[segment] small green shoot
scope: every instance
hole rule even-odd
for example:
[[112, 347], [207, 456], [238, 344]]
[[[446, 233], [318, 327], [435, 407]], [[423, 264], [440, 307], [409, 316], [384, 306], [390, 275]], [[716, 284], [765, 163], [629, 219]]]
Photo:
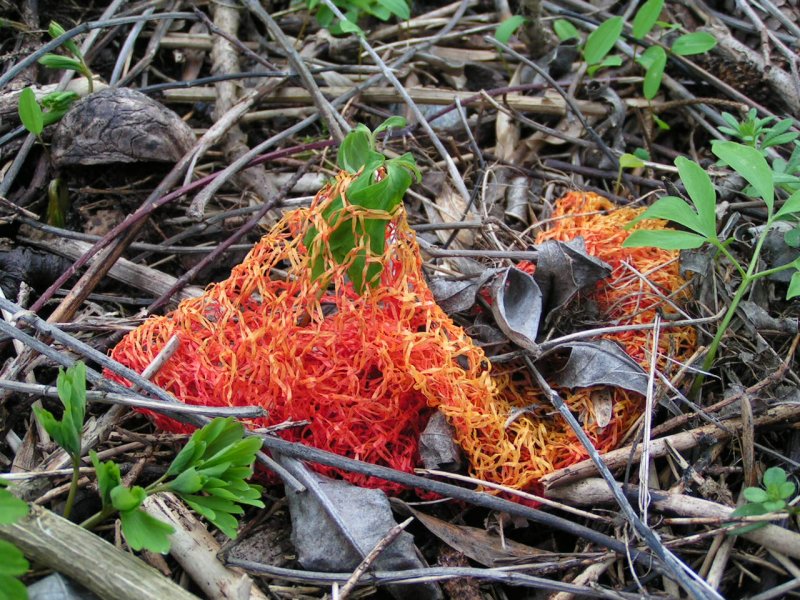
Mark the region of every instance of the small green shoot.
[[775, 121], [774, 115], [758, 119], [756, 108], [752, 108], [740, 122], [730, 113], [722, 112], [721, 116], [727, 125], [717, 128], [723, 133], [733, 138], [738, 138], [742, 144], [756, 148], [764, 154], [768, 148], [793, 142], [799, 137], [800, 133], [788, 131], [794, 126], [791, 118], [778, 121], [773, 125], [769, 125]]
[[514, 33], [525, 23], [527, 19], [520, 15], [513, 15], [497, 26], [495, 33], [495, 38], [502, 43], [507, 44]]
[[40, 105], [32, 88], [28, 87], [21, 91], [18, 101], [18, 115], [24, 128], [42, 143], [41, 135], [45, 127], [60, 120], [78, 96], [75, 92], [53, 92], [43, 97]]
[[410, 6], [408, 0], [333, 0], [334, 4], [339, 8], [346, 17], [345, 21], [337, 20], [333, 12], [320, 0], [304, 0], [306, 7], [310, 12], [315, 13], [318, 24], [322, 27], [329, 30], [332, 35], [343, 35], [348, 33], [365, 34], [357, 23], [362, 19], [368, 16], [374, 17], [385, 22], [394, 16], [403, 21], [407, 21], [411, 14]]
[[72, 509], [78, 484], [81, 452], [81, 439], [86, 407], [86, 367], [84, 363], [79, 362], [65, 371], [60, 369], [57, 380], [57, 386], [58, 394], [64, 408], [61, 420], [57, 420], [51, 412], [41, 407], [33, 407], [36, 418], [58, 445], [68, 453], [71, 459], [73, 471], [72, 481], [64, 509], [64, 517], [68, 518]]
[[[722, 163], [730, 167], [750, 184], [753, 195], [762, 199], [767, 210], [767, 221], [756, 241], [749, 263], [743, 264], [728, 251], [729, 239], [718, 239], [716, 219], [716, 192], [709, 176], [701, 166], [681, 156], [675, 162], [691, 203], [674, 196], [662, 197], [630, 223], [629, 227], [643, 220], [652, 219], [665, 219], [680, 225], [689, 231], [673, 230], [652, 230], [642, 229], [632, 232], [624, 243], [626, 247], [652, 246], [672, 250], [695, 249], [707, 244], [712, 246], [733, 265], [741, 278], [739, 285], [708, 349], [702, 369], [707, 372], [713, 365], [722, 339], [741, 301], [753, 283], [759, 279], [784, 270], [795, 270], [785, 298], [790, 299], [800, 295], [800, 258], [784, 265], [759, 271], [758, 267], [763, 245], [770, 229], [778, 221], [796, 219], [800, 214], [800, 190], [791, 195], [779, 209], [775, 209], [775, 188], [772, 170], [759, 150], [749, 146], [727, 141], [714, 141], [712, 151]], [[691, 393], [697, 393], [702, 382], [702, 376], [697, 376]]]
[[[43, 55], [37, 62], [48, 68], [70, 70], [78, 72], [87, 79], [89, 93], [93, 93], [93, 74], [89, 68], [82, 53], [74, 40], [70, 39], [63, 42], [62, 46], [71, 56], [66, 56], [50, 53]], [[48, 32], [51, 38], [55, 39], [65, 34], [65, 30], [60, 24], [55, 21], [51, 21], [48, 28]]]
[[553, 30], [561, 42], [578, 39], [580, 39], [580, 35], [578, 31], [572, 23], [565, 19], [556, 19], [553, 23]]
[[[4, 540], [0, 540], [0, 600], [27, 600], [28, 596], [26, 586], [17, 578], [28, 571], [29, 565], [22, 552], [13, 544]], [[14, 523], [26, 515], [29, 510], [28, 504], [17, 498], [6, 489], [8, 483], [0, 478], [0, 525], [6, 525]]]
[[[762, 480], [763, 487], [748, 487], [744, 489], [743, 494], [746, 502], [731, 513], [730, 517], [740, 517], [759, 516], [790, 509], [787, 502], [794, 496], [796, 488], [795, 484], [787, 480], [787, 473], [781, 467], [771, 467], [764, 472]], [[729, 531], [728, 535], [738, 535], [754, 531], [767, 525], [766, 520], [737, 527]]]
[[632, 169], [641, 168], [645, 166], [644, 160], [635, 154], [625, 153], [620, 156], [619, 163], [618, 176], [615, 185], [615, 193], [619, 194], [621, 188], [621, 184], [623, 172], [623, 169]]
[[[377, 134], [389, 128], [405, 126], [405, 119], [395, 116], [388, 119], [372, 132], [363, 123], [356, 126], [344, 139], [338, 152], [338, 165], [344, 171], [357, 176], [346, 191], [347, 205], [369, 211], [369, 217], [356, 214], [345, 205], [345, 198], [340, 196], [334, 199], [323, 212], [324, 219], [333, 227], [327, 245], [334, 263], [343, 264], [355, 249], [359, 249], [348, 270], [348, 276], [357, 292], [362, 293], [367, 285], [374, 287], [378, 284], [382, 266], [378, 261], [367, 261], [368, 257], [380, 257], [385, 250], [386, 228], [395, 210], [402, 202], [405, 193], [411, 185], [415, 176], [418, 182], [421, 176], [411, 152], [389, 160], [377, 150]], [[312, 272], [314, 279], [318, 279], [325, 270], [328, 262], [323, 252], [314, 242], [319, 232], [312, 226], [304, 238], [304, 244], [312, 253]]]
[[617, 16], [610, 19], [599, 25], [587, 38], [583, 48], [583, 55], [592, 75], [597, 69], [592, 70], [592, 66], [598, 68], [604, 64], [606, 57], [620, 37], [624, 25], [624, 21], [622, 17]]

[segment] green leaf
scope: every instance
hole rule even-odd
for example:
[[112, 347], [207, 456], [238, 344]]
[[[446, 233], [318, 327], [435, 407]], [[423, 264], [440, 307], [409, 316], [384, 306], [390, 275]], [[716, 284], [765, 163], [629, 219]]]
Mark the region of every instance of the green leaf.
[[794, 228], [784, 233], [784, 242], [789, 246], [793, 248], [800, 248], [800, 227], [794, 227]]
[[55, 69], [60, 69], [76, 71], [80, 72], [82, 68], [80, 61], [76, 59], [56, 54], [46, 54], [38, 59], [38, 63], [48, 68]]
[[632, 34], [635, 39], [640, 39], [647, 35], [653, 28], [663, 8], [664, 0], [648, 0], [638, 10], [634, 18], [632, 26]]
[[800, 213], [800, 190], [798, 190], [788, 198], [775, 214], [775, 219], [779, 219], [787, 217], [796, 213]]
[[120, 485], [110, 490], [110, 497], [114, 508], [121, 512], [131, 511], [139, 507], [147, 495], [146, 491], [140, 486], [134, 486], [130, 488]]
[[695, 32], [679, 36], [672, 45], [670, 50], [677, 55], [684, 56], [699, 54], [707, 52], [716, 46], [717, 42], [716, 38], [712, 35], [706, 32]]
[[604, 22], [588, 36], [583, 51], [585, 60], [589, 66], [600, 63], [605, 57], [620, 37], [624, 23], [622, 16], [616, 16]]
[[169, 551], [170, 546], [169, 537], [174, 531], [172, 526], [160, 520], [137, 508], [129, 511], [120, 512], [120, 517], [123, 533], [128, 544], [135, 551], [146, 549], [153, 552], [165, 554]]
[[410, 8], [406, 0], [380, 0], [380, 5], [388, 9], [393, 14], [402, 20], [408, 20], [410, 17]]
[[44, 126], [42, 110], [36, 99], [35, 95], [32, 89], [28, 87], [22, 90], [18, 100], [18, 113], [21, 121], [26, 130], [36, 136], [41, 135]]
[[364, 128], [357, 127], [347, 134], [340, 146], [338, 154], [338, 163], [340, 168], [351, 173], [357, 173], [365, 164], [369, 155], [372, 150], [372, 142], [370, 132]]
[[579, 32], [571, 22], [565, 19], [556, 19], [553, 23], [553, 29], [559, 40], [563, 42], [568, 40], [581, 38]]
[[13, 544], [4, 540], [0, 540], [0, 575], [12, 576], [25, 574], [29, 568], [29, 564], [20, 550]]
[[[65, 29], [57, 22], [52, 19], [48, 28], [48, 32], [51, 38], [55, 39], [66, 33]], [[61, 44], [71, 53], [76, 57], [81, 58], [82, 54], [79, 48], [73, 39], [68, 39]]]
[[513, 15], [498, 25], [495, 34], [495, 38], [502, 43], [507, 44], [510, 38], [525, 22], [526, 18], [520, 15]]
[[605, 68], [621, 66], [622, 62], [622, 57], [616, 54], [607, 56], [599, 63], [591, 66], [587, 68], [587, 72], [590, 76], [594, 76], [596, 72]]
[[712, 144], [712, 152], [721, 160], [732, 168], [747, 181], [764, 201], [768, 208], [770, 217], [773, 211], [774, 197], [774, 187], [772, 171], [762, 154], [754, 148], [733, 142], [715, 140]]
[[166, 473], [166, 477], [173, 477], [196, 463], [202, 455], [206, 446], [205, 442], [197, 440], [192, 437], [174, 459]]
[[643, 161], [647, 161], [651, 160], [650, 152], [643, 148], [639, 147], [634, 150], [633, 155]]
[[205, 482], [205, 478], [198, 474], [194, 468], [190, 468], [182, 473], [168, 484], [171, 490], [179, 494], [193, 494], [200, 491], [203, 487]]
[[663, 131], [669, 131], [670, 127], [668, 123], [657, 116], [657, 115], [653, 114], [651, 116], [655, 124]]
[[6, 489], [0, 488], [0, 525], [6, 525], [16, 522], [27, 514], [29, 510], [28, 504], [15, 496]]
[[623, 247], [655, 247], [670, 250], [679, 250], [700, 248], [706, 241], [706, 237], [686, 232], [670, 230], [638, 230], [633, 232], [623, 243]]
[[[664, 196], [655, 202], [636, 218], [626, 225], [627, 229], [639, 222], [649, 219], [665, 219], [679, 224], [687, 228], [708, 238], [706, 234], [705, 229], [698, 215], [692, 209], [689, 204], [682, 199], [674, 196]], [[714, 233], [709, 237], [716, 237]]]
[[787, 481], [787, 474], [781, 467], [769, 467], [764, 473], [762, 479], [763, 483], [766, 487], [773, 486], [779, 486]]
[[28, 600], [28, 595], [26, 586], [20, 581], [14, 577], [10, 576], [0, 575], [0, 600]]
[[376, 128], [373, 132], [373, 136], [374, 136], [386, 130], [393, 128], [402, 128], [406, 126], [407, 122], [405, 118], [397, 115], [393, 115], [387, 119]]
[[783, 483], [778, 486], [778, 497], [784, 500], [787, 500], [793, 496], [795, 492], [796, 487], [794, 483], [788, 481]]
[[332, 33], [354, 33], [360, 36], [364, 36], [365, 34], [362, 28], [352, 21], [348, 19], [339, 20], [336, 24], [336, 28], [330, 28]]
[[[767, 514], [768, 512], [761, 503], [752, 503], [748, 504], [743, 504], [730, 513], [730, 517], [740, 517], [757, 516]], [[750, 489], [758, 489], [756, 488], [747, 488]]]
[[716, 191], [706, 171], [698, 164], [684, 157], [678, 157], [675, 161], [682, 182], [697, 211], [702, 229], [698, 232], [710, 238], [716, 238]]
[[750, 502], [759, 503], [766, 502], [769, 498], [769, 496], [765, 490], [761, 488], [753, 487], [747, 487], [743, 492], [744, 498]]
[[792, 276], [788, 288], [786, 298], [788, 300], [800, 296], [800, 271], [796, 271]]
[[620, 167], [624, 169], [630, 168], [631, 169], [636, 168], [640, 168], [645, 166], [644, 160], [633, 154], [625, 153], [620, 156], [619, 161]]
[[658, 46], [650, 46], [638, 59], [641, 64], [645, 65], [646, 70], [643, 85], [643, 93], [646, 99], [650, 100], [654, 98], [660, 88], [667, 59], [666, 53], [662, 47]]
[[101, 498], [102, 506], [104, 508], [112, 505], [112, 490], [121, 485], [121, 475], [119, 467], [114, 461], [101, 462], [96, 452], [92, 449], [89, 453], [94, 468], [97, 480], [98, 492]]
[[769, 512], [777, 512], [783, 510], [787, 504], [782, 500], [769, 500], [771, 501], [766, 501], [762, 503], [763, 507]]

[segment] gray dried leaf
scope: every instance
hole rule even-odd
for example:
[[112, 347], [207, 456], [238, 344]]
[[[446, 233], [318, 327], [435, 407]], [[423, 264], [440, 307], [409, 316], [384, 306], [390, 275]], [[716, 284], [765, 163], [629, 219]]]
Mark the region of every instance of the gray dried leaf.
[[479, 275], [467, 280], [456, 281], [449, 279], [441, 278], [431, 279], [428, 284], [437, 303], [448, 315], [468, 310], [474, 305], [477, 292], [496, 271], [492, 269], [486, 269]]
[[763, 308], [754, 302], [748, 301], [741, 301], [739, 306], [749, 320], [757, 330], [764, 331], [778, 331], [792, 335], [798, 333], [798, 318], [777, 318], [773, 317]]
[[482, 529], [466, 526], [456, 525], [421, 512], [405, 505], [406, 509], [410, 511], [432, 534], [451, 547], [473, 560], [487, 567], [494, 567], [512, 561], [516, 561], [520, 559], [529, 559], [537, 555], [543, 554], [542, 550], [507, 539], [503, 539], [498, 535], [494, 535]]
[[563, 369], [555, 373], [555, 385], [569, 388], [588, 387], [599, 385], [612, 385], [645, 395], [647, 391], [648, 376], [638, 364], [615, 342], [608, 340], [598, 340], [590, 342], [572, 342], [558, 346], [558, 348], [570, 348], [571, 352], [567, 363]]
[[420, 458], [426, 469], [435, 469], [449, 471], [457, 471], [461, 464], [461, 456], [460, 449], [454, 441], [454, 430], [442, 413], [437, 411], [430, 418], [424, 430], [420, 435], [419, 444]]
[[538, 355], [539, 347], [535, 341], [537, 335], [542, 313], [542, 292], [533, 277], [518, 269], [511, 267], [498, 275], [492, 286], [492, 313], [498, 325], [510, 340], [521, 347]]
[[56, 167], [71, 165], [90, 165], [149, 161], [175, 163], [194, 145], [195, 138], [191, 128], [172, 111], [160, 103], [137, 91], [127, 88], [109, 88], [88, 96], [76, 102], [59, 123], [53, 136], [52, 155]]
[[[353, 539], [365, 556], [396, 524], [387, 497], [381, 490], [360, 488], [343, 481], [334, 480], [317, 473], [310, 473], [316, 482], [314, 488], [299, 493], [286, 486], [292, 525], [292, 538], [300, 564], [307, 570], [331, 572], [351, 572], [358, 566], [362, 558], [347, 539]], [[396, 571], [426, 567], [418, 557], [411, 534], [403, 531], [378, 557], [373, 564], [376, 570]], [[410, 586], [389, 586], [389, 590], [398, 598], [410, 597], [434, 600], [442, 598], [441, 592], [435, 584], [420, 584]], [[329, 515], [328, 510], [334, 510], [337, 517], [336, 521]], [[346, 535], [340, 528], [347, 528]]]
[[28, 586], [28, 596], [29, 600], [97, 600], [98, 596], [93, 593], [78, 583], [59, 573], [53, 573]]
[[587, 253], [583, 238], [578, 237], [568, 242], [548, 240], [537, 247], [538, 253], [537, 267], [534, 277], [546, 300], [547, 314], [544, 325], [549, 325], [551, 320], [582, 290], [593, 287], [597, 282], [611, 274], [611, 267], [603, 261]]

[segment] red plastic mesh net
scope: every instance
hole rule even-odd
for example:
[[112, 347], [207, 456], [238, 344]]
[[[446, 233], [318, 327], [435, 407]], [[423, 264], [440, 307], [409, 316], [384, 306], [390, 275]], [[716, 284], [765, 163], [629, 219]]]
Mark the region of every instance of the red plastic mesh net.
[[[419, 249], [400, 206], [393, 214], [344, 204], [353, 224], [364, 218], [387, 220], [387, 245], [381, 256], [368, 257], [363, 271], [378, 260], [383, 266], [379, 285], [357, 295], [345, 274], [369, 242], [356, 236], [356, 246], [343, 263], [334, 265], [327, 242], [331, 231], [321, 212], [338, 195], [345, 194], [353, 176], [340, 172], [335, 181], [321, 190], [310, 208], [288, 212], [254, 248], [226, 281], [210, 286], [202, 296], [184, 301], [170, 315], [152, 318], [125, 337], [112, 353], [114, 359], [141, 372], [175, 333], [180, 337], [180, 347], [153, 380], [187, 404], [226, 406], [263, 405], [269, 416], [246, 422], [254, 428], [307, 419], [310, 424], [281, 431], [280, 436], [342, 455], [410, 472], [418, 465], [418, 438], [431, 413], [438, 408], [447, 416], [477, 478], [525, 489], [547, 472], [584, 458], [584, 451], [558, 417], [526, 415], [504, 427], [511, 408], [530, 404], [538, 395], [531, 382], [512, 379], [513, 365], [492, 376], [491, 367], [482, 350], [439, 308], [424, 280]], [[650, 249], [619, 249], [626, 234], [620, 227], [639, 211], [615, 208], [599, 196], [572, 193], [557, 203], [557, 216], [606, 210], [611, 214], [558, 218], [555, 227], [542, 237], [568, 239], [580, 235], [586, 239], [588, 250], [614, 266], [614, 275], [593, 294], [608, 318], [621, 323], [648, 322], [661, 299], [622, 265], [626, 260], [664, 294], [672, 294], [681, 284], [674, 253]], [[606, 428], [592, 426], [592, 389], [565, 395], [572, 409], [581, 414], [591, 436], [602, 450], [611, 448], [641, 413], [641, 399], [634, 393], [613, 389], [613, 416]], [[661, 351], [678, 360], [692, 350], [693, 332], [687, 329], [661, 335]], [[398, 493], [401, 485], [316, 465], [321, 472], [340, 475], [353, 483]], [[632, 332], [616, 338], [637, 361], [645, 361], [648, 333]], [[311, 255], [326, 255], [326, 270], [319, 278], [311, 278]], [[151, 415], [161, 428], [188, 433], [187, 426], [155, 414]], [[312, 226], [319, 232], [309, 249], [303, 239]]]

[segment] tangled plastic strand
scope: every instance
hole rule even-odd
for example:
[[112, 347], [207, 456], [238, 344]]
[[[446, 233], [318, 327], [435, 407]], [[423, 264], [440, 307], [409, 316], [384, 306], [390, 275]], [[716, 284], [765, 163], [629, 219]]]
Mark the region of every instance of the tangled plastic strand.
[[[537, 390], [519, 365], [506, 366], [492, 376], [483, 351], [439, 308], [425, 282], [419, 248], [400, 208], [393, 214], [369, 211], [344, 203], [353, 228], [360, 218], [380, 218], [389, 221], [386, 249], [381, 256], [368, 256], [363, 269], [377, 260], [382, 266], [379, 284], [357, 295], [345, 275], [369, 243], [361, 238], [340, 265], [332, 259], [328, 242], [332, 228], [322, 216], [326, 205], [345, 191], [353, 178], [345, 173], [320, 191], [310, 209], [290, 212], [259, 242], [225, 282], [210, 286], [201, 297], [183, 301], [172, 314], [150, 319], [126, 337], [113, 351], [114, 358], [140, 372], [175, 333], [181, 345], [154, 380], [185, 403], [221, 406], [262, 405], [269, 416], [247, 422], [253, 428], [306, 420], [310, 424], [283, 430], [279, 435], [345, 456], [409, 472], [418, 465], [418, 438], [433, 409], [445, 413], [476, 477], [520, 489], [530, 488], [542, 475], [585, 458], [585, 452], [563, 422], [546, 405], [504, 426], [513, 409], [543, 402]], [[599, 284], [594, 295], [604, 324], [648, 323], [665, 296], [675, 296], [684, 282], [679, 276], [675, 253], [650, 249], [621, 249], [627, 233], [621, 228], [639, 211], [615, 208], [610, 202], [596, 195], [571, 193], [557, 203], [554, 227], [538, 239], [585, 238], [588, 251], [609, 263], [614, 269], [611, 280]], [[601, 451], [613, 448], [642, 412], [641, 396], [612, 387], [561, 391]], [[678, 362], [694, 349], [694, 332], [689, 328], [661, 333], [659, 368], [668, 369], [667, 356]], [[641, 331], [612, 336], [641, 365], [647, 360], [650, 334]], [[340, 475], [353, 483], [398, 492], [400, 485], [319, 466], [321, 472]], [[593, 393], [612, 397], [612, 418], [604, 428], [597, 425]], [[312, 278], [311, 256], [325, 256], [325, 270], [318, 278]], [[157, 425], [172, 431], [187, 431], [181, 424], [154, 414]], [[318, 232], [309, 249], [302, 244], [311, 226]]]

